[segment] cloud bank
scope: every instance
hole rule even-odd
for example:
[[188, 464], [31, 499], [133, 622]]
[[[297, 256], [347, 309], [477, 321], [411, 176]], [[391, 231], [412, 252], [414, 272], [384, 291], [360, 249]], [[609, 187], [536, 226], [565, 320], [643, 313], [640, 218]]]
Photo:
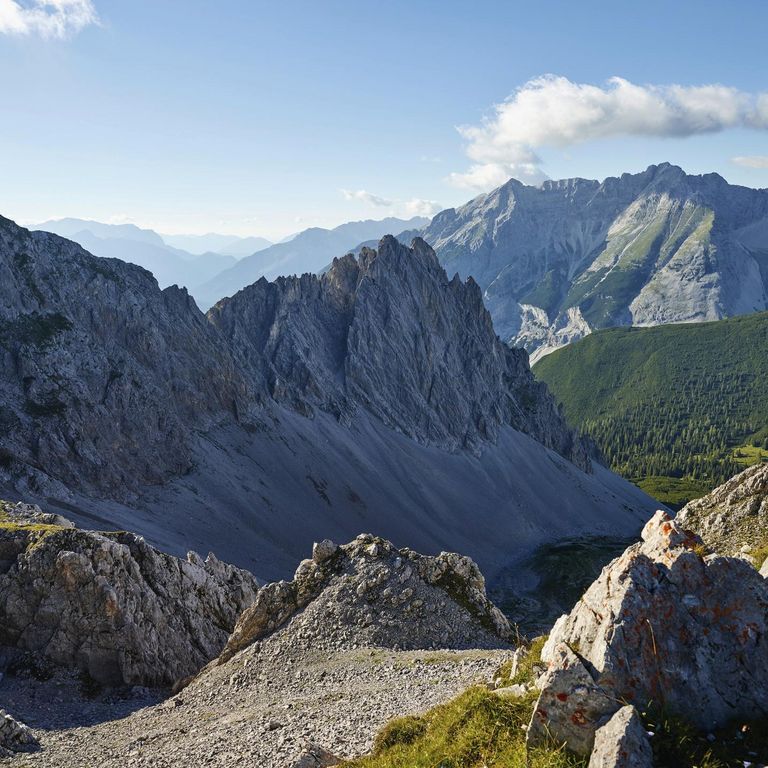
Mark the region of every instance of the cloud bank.
[[549, 75], [528, 81], [502, 103], [494, 106], [493, 113], [479, 125], [458, 127], [460, 135], [467, 141], [466, 153], [472, 164], [466, 172], [450, 174], [449, 181], [457, 186], [482, 190], [492, 188], [513, 176], [529, 183], [539, 183], [545, 178], [536, 149], [543, 147], [566, 147], [596, 139], [622, 136], [683, 137], [718, 132], [733, 128], [768, 129], [768, 93], [751, 94], [721, 85], [686, 86], [674, 85], [637, 85], [618, 77], [611, 78], [604, 86], [575, 83], [564, 77]]
[[91, 0], [32, 0], [23, 4], [15, 0], [0, 0], [0, 34], [25, 35], [38, 35], [45, 38], [65, 38], [78, 32], [86, 26], [98, 23], [98, 17]]
[[735, 164], [744, 167], [758, 169], [764, 169], [768, 168], [768, 156], [736, 156], [730, 160]]
[[390, 213], [411, 218], [416, 216], [431, 217], [443, 208], [437, 201], [414, 198], [406, 201], [388, 199], [364, 190], [350, 190], [342, 189], [341, 192], [346, 200], [359, 201], [371, 206], [392, 209]]

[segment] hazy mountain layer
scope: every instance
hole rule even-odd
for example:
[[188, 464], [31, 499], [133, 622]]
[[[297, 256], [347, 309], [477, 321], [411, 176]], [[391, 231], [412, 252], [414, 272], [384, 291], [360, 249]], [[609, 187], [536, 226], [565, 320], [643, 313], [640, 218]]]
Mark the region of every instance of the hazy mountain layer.
[[76, 242], [95, 255], [105, 258], [113, 258], [143, 267], [151, 272], [161, 286], [177, 285], [191, 289], [236, 263], [236, 257], [223, 253], [192, 253], [170, 245], [159, 235], [151, 230], [141, 229], [132, 224], [114, 225], [76, 219], [62, 219], [37, 225], [35, 229], [60, 235]]
[[503, 340], [524, 345], [536, 357], [597, 329], [619, 325], [645, 326], [688, 321], [711, 320], [768, 309], [768, 191], [730, 185], [719, 175], [692, 176], [670, 164], [660, 164], [638, 174], [627, 174], [600, 182], [581, 179], [545, 182], [541, 187], [530, 187], [513, 180], [461, 207], [439, 212], [421, 234], [435, 249], [447, 272], [474, 277], [481, 287], [496, 328]]
[[409, 220], [390, 218], [379, 221], [369, 220], [344, 224], [331, 230], [312, 228], [302, 231], [286, 242], [281, 242], [241, 260], [200, 287], [194, 292], [199, 305], [206, 309], [221, 299], [230, 296], [262, 277], [271, 280], [281, 276], [320, 272], [332, 259], [351, 251], [362, 242], [380, 238], [387, 234], [422, 227], [430, 221], [422, 217], [415, 217]]

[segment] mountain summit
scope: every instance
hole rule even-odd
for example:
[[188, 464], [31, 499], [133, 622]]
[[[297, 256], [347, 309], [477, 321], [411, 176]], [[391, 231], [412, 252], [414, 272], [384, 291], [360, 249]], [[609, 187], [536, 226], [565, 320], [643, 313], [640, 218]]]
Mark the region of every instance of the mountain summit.
[[768, 309], [768, 191], [730, 185], [719, 174], [688, 175], [679, 167], [664, 162], [641, 173], [608, 178], [602, 182], [580, 179], [548, 181], [535, 188], [513, 180], [457, 209], [449, 209], [437, 214], [421, 235], [434, 247], [445, 269], [477, 279], [498, 332], [505, 341], [526, 347], [534, 359], [597, 328], [620, 325], [648, 325], [714, 319]]

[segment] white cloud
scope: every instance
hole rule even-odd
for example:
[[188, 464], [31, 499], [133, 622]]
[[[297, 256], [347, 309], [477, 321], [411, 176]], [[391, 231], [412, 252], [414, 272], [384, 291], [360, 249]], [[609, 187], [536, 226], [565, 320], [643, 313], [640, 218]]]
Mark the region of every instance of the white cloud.
[[735, 164], [743, 167], [760, 169], [764, 169], [768, 168], [768, 156], [737, 156], [730, 159]]
[[390, 215], [396, 215], [402, 217], [411, 218], [415, 216], [431, 217], [443, 208], [437, 201], [415, 198], [406, 201], [395, 199], [388, 199], [364, 190], [357, 190], [353, 191], [342, 189], [341, 192], [346, 200], [359, 201], [374, 207], [389, 208]]
[[527, 82], [502, 103], [494, 106], [492, 114], [479, 125], [459, 127], [459, 133], [467, 142], [466, 154], [473, 164], [466, 172], [450, 174], [449, 179], [454, 185], [487, 190], [512, 176], [534, 183], [546, 178], [535, 150], [541, 147], [564, 147], [601, 138], [623, 136], [684, 137], [742, 127], [768, 130], [768, 94], [750, 94], [722, 85], [687, 86], [673, 85], [637, 85], [618, 77], [611, 78], [604, 86], [575, 83], [564, 77], [548, 75]]
[[390, 207], [393, 205], [393, 201], [387, 199], [364, 190], [356, 190], [352, 191], [342, 189], [341, 192], [346, 200], [357, 200], [376, 207]]
[[416, 216], [431, 217], [444, 208], [438, 202], [434, 201], [414, 198], [402, 204], [402, 208], [406, 216], [409, 218]]
[[86, 26], [98, 23], [98, 16], [91, 0], [30, 0], [24, 3], [14, 0], [0, 0], [0, 33], [22, 35], [37, 34], [45, 38], [64, 38], [79, 31]]

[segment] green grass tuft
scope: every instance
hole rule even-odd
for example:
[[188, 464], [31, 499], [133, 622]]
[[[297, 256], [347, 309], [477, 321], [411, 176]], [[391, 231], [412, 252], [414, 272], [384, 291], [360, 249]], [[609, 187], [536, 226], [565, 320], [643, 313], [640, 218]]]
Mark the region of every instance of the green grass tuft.
[[535, 698], [534, 692], [523, 698], [503, 698], [482, 687], [473, 687], [449, 702], [431, 710], [421, 717], [409, 717], [396, 720], [387, 725], [376, 739], [373, 754], [344, 764], [356, 768], [497, 768], [574, 768], [587, 765], [585, 761], [574, 756], [561, 749], [545, 748], [526, 753], [524, 726], [528, 726]]

